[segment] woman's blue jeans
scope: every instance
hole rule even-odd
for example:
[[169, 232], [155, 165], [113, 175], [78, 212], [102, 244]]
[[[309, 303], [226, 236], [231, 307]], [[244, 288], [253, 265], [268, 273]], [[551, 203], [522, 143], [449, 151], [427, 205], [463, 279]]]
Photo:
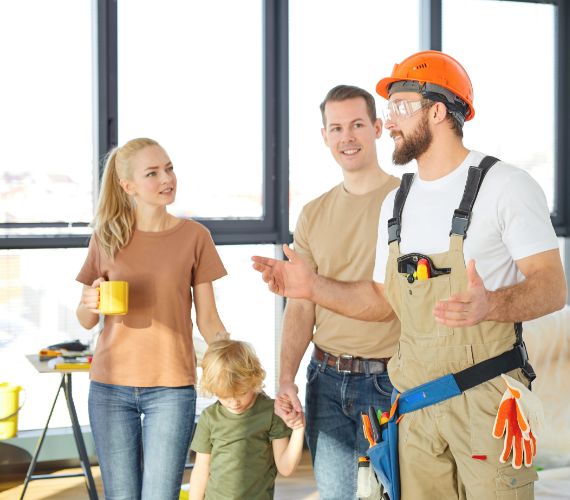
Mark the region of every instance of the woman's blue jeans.
[[91, 381], [88, 404], [91, 428], [99, 461], [106, 500], [174, 500], [178, 499], [195, 417], [196, 395], [194, 386], [176, 387], [132, 387], [104, 384]]
[[369, 447], [362, 431], [361, 412], [367, 413], [370, 405], [387, 412], [390, 408], [390, 399], [393, 387], [386, 372], [375, 374], [348, 374], [340, 373], [334, 368], [311, 359], [307, 372], [306, 409], [306, 435], [312, 458], [318, 488], [321, 500], [352, 500], [356, 498], [357, 478], [357, 461], [359, 456], [365, 456]]

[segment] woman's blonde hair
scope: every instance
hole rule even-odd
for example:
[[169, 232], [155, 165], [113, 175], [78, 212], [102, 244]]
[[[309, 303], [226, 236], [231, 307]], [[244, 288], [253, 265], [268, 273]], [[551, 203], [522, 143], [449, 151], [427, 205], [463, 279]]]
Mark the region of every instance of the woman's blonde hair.
[[265, 376], [265, 372], [252, 346], [248, 343], [240, 341], [227, 339], [214, 342], [210, 344], [203, 358], [201, 366], [203, 370], [200, 385], [201, 392], [208, 396], [213, 395], [221, 397], [229, 397], [249, 391], [261, 392]]
[[135, 206], [132, 197], [127, 194], [120, 184], [120, 180], [132, 178], [132, 168], [130, 161], [134, 155], [144, 148], [150, 146], [160, 146], [155, 140], [144, 138], [138, 138], [129, 141], [121, 147], [117, 147], [110, 151], [106, 160], [95, 218], [93, 224], [95, 234], [104, 252], [108, 257], [113, 258], [117, 251], [127, 245], [131, 238], [135, 221]]

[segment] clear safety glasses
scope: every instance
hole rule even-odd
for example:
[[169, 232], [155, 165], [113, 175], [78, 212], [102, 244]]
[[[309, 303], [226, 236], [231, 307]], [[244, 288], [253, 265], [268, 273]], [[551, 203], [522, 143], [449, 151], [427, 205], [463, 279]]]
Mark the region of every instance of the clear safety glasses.
[[410, 117], [423, 108], [434, 103], [424, 100], [409, 101], [407, 100], [395, 100], [393, 101], [389, 101], [382, 111], [382, 116], [384, 121], [396, 121]]

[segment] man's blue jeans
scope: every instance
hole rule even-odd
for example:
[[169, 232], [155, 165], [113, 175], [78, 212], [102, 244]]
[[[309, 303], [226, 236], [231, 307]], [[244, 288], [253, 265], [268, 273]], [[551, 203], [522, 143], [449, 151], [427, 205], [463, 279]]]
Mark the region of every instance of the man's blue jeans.
[[89, 395], [89, 418], [99, 460], [106, 500], [174, 500], [178, 499], [195, 416], [196, 394], [194, 386], [176, 387], [131, 387], [103, 384], [91, 381]]
[[341, 374], [335, 368], [311, 359], [307, 372], [306, 409], [306, 434], [321, 500], [351, 500], [356, 498], [357, 476], [357, 457], [366, 455], [369, 445], [362, 432], [361, 412], [367, 412], [370, 404], [376, 409], [389, 410], [392, 387], [386, 371], [379, 374]]

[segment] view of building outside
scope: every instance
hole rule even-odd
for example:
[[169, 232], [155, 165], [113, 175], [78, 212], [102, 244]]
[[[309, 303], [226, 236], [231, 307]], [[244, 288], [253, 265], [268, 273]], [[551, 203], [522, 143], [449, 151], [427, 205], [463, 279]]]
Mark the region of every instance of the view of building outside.
[[93, 131], [92, 6], [90, 0], [23, 0], [16, 2], [0, 2], [0, 45], [3, 49], [0, 58], [3, 76], [0, 82], [0, 136], [2, 140], [2, 165], [0, 169], [0, 222], [25, 222], [90, 221], [92, 217], [93, 195]]

